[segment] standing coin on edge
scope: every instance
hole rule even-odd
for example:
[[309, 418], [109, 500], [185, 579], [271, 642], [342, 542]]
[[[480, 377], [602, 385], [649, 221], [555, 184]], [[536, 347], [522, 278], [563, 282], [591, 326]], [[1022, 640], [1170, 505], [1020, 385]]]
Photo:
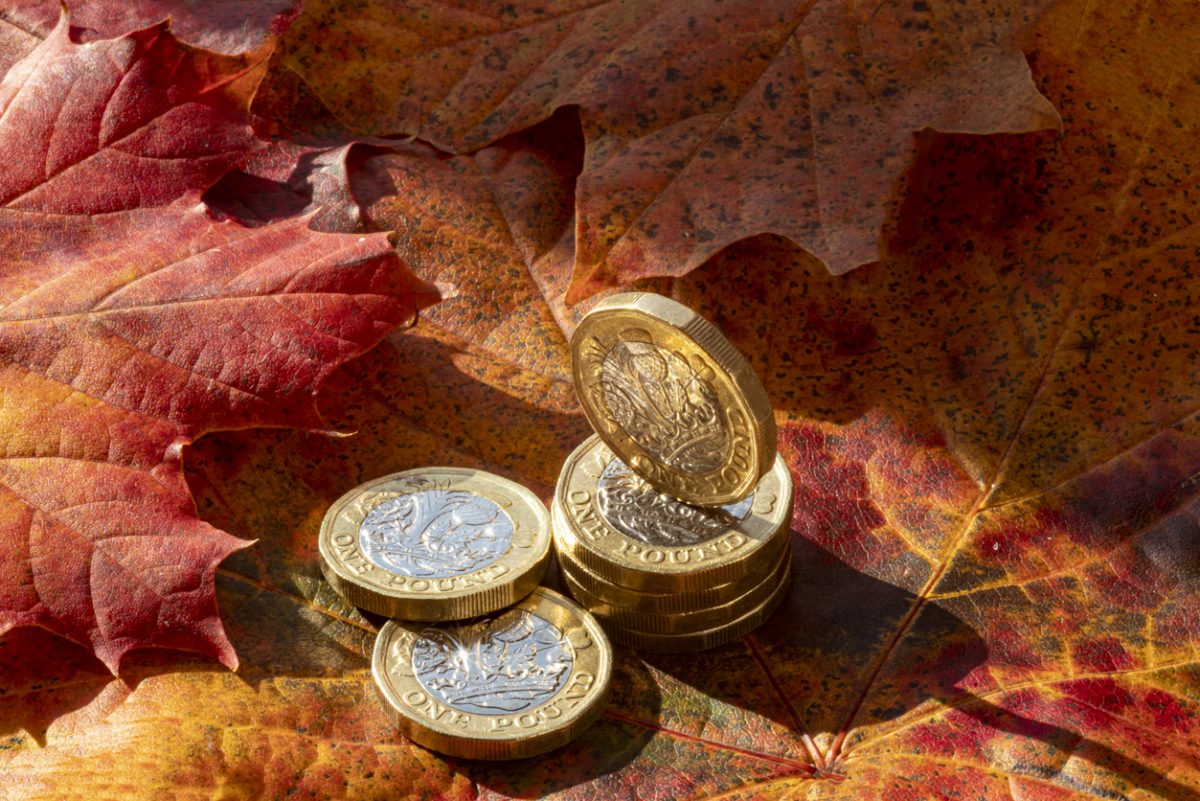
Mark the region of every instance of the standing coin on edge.
[[711, 324], [682, 304], [652, 293], [624, 293], [602, 300], [580, 323], [571, 339], [573, 383], [590, 425], [623, 461], [661, 492], [689, 503], [712, 506], [738, 501], [752, 492], [761, 477], [773, 467], [776, 451], [776, 429], [771, 405], [762, 385], [743, 355]]
[[480, 470], [432, 466], [398, 473], [363, 484], [338, 499], [325, 515], [318, 538], [322, 570], [329, 583], [352, 604], [389, 617], [429, 621], [461, 619], [481, 615], [511, 605], [537, 588], [549, 562], [550, 526], [546, 507], [532, 492], [514, 482]]
[[566, 526], [554, 527], [555, 547], [610, 583], [645, 592], [686, 592], [702, 590], [750, 576], [766, 577], [777, 564], [790, 539], [793, 486], [790, 473], [780, 456], [752, 493], [737, 503], [718, 508], [690, 506], [659, 492], [628, 468], [595, 434], [569, 454], [558, 481], [554, 502]]
[[607, 702], [613, 660], [611, 646], [595, 618], [552, 589], [539, 588], [516, 606], [488, 618], [455, 624], [427, 625], [390, 620], [380, 631], [373, 651], [372, 673], [378, 693], [391, 718], [406, 736], [427, 748], [454, 756], [483, 759], [517, 759], [543, 753], [568, 743], [596, 720]]

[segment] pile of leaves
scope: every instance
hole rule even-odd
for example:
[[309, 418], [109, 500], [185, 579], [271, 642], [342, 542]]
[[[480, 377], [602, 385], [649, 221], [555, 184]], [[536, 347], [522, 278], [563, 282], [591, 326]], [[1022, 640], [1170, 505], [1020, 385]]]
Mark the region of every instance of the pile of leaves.
[[[0, 2], [0, 443], [0, 797], [451, 798], [1186, 799], [1200, 795], [1200, 203], [1199, 17], [1181, 0], [1144, 7], [1079, 0], [914, 2], [565, 0], [556, 4], [353, 0], [122, 3]], [[786, 604], [759, 632], [701, 657], [619, 655], [611, 707], [582, 738], [553, 756], [507, 766], [447, 759], [413, 746], [392, 730], [372, 696], [368, 660], [376, 626], [320, 581], [314, 536], [328, 503], [354, 485], [389, 472], [437, 462], [482, 467], [517, 479], [548, 498], [563, 458], [589, 432], [569, 386], [567, 336], [591, 303], [620, 285], [655, 289], [702, 311], [749, 356], [776, 405], [781, 450], [795, 477], [794, 584]]]

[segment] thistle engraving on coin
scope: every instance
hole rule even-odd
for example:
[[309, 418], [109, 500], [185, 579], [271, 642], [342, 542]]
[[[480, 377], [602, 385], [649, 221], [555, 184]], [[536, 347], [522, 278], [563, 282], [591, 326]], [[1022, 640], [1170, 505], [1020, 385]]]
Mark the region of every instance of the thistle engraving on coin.
[[597, 483], [597, 500], [602, 515], [618, 531], [645, 544], [657, 547], [674, 547], [695, 545], [719, 536], [749, 516], [754, 500], [754, 493], [736, 503], [715, 509], [691, 506], [660, 493], [637, 475], [621, 459], [613, 458], [602, 471]]
[[426, 578], [448, 578], [472, 572], [495, 562], [511, 547], [514, 531], [513, 520], [494, 501], [471, 492], [430, 485], [383, 501], [372, 508], [363, 519], [359, 529], [360, 550], [371, 562], [384, 570], [406, 576]]
[[679, 355], [654, 345], [650, 333], [639, 329], [628, 329], [622, 333], [603, 358], [600, 376], [601, 395], [604, 405], [615, 422], [656, 459], [682, 472], [701, 474], [720, 468], [726, 460], [728, 448], [727, 424], [712, 383], [702, 374], [710, 371], [703, 363], [692, 365]]
[[575, 660], [573, 647], [560, 629], [537, 615], [518, 608], [497, 619], [487, 619], [460, 626], [431, 628], [425, 630], [412, 646], [412, 669], [417, 680], [428, 693], [442, 703], [465, 712], [487, 715], [512, 714], [534, 707], [555, 695], [566, 683]]

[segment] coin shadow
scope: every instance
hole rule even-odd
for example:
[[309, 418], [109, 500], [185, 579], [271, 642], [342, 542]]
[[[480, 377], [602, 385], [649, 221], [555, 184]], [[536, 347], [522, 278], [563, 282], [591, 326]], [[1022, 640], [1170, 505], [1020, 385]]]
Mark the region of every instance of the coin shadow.
[[471, 781], [504, 797], [538, 798], [592, 782], [606, 775], [619, 771], [638, 757], [655, 735], [662, 705], [661, 690], [647, 666], [632, 654], [618, 653], [610, 687], [611, 695], [605, 712], [575, 740], [555, 751], [527, 759], [505, 762], [492, 762], [477, 760], [452, 760], [455, 767]]
[[[898, 646], [893, 641], [895, 633], [918, 603], [915, 593], [855, 569], [827, 550], [800, 535], [792, 535], [793, 582], [788, 597], [770, 619], [752, 635], [753, 647], [759, 651], [766, 670], [773, 667], [782, 672], [775, 680], [788, 690], [777, 716], [780, 721], [802, 719], [813, 735], [839, 732], [852, 721], [846, 720], [876, 668], [875, 656], [892, 648], [887, 670], [886, 692], [866, 710], [873, 721], [888, 722], [931, 700], [950, 706], [964, 700], [963, 680], [988, 659], [989, 647], [972, 626], [936, 604], [924, 603]], [[903, 555], [892, 567], [901, 576], [916, 568]]]
[[[790, 731], [799, 738], [837, 731], [847, 692], [861, 685], [863, 670], [869, 669], [869, 660], [910, 608], [915, 596], [903, 589], [855, 570], [832, 554], [807, 540], [793, 535], [791, 587], [780, 607], [752, 634], [726, 646], [694, 654], [642, 655], [648, 664], [678, 685], [681, 692], [721, 702], [742, 711], [721, 716], [725, 722], [721, 738], [736, 747], [760, 751], [773, 732]], [[928, 651], [924, 669], [934, 681], [903, 691], [890, 708], [872, 711], [887, 720], [901, 715], [931, 695], [946, 703], [959, 696], [954, 684], [987, 658], [985, 642], [966, 623], [939, 609], [923, 615], [914, 634]], [[771, 756], [808, 761], [809, 757], [800, 739], [777, 739], [765, 749]]]
[[[996, 736], [1010, 735], [1043, 743], [1045, 759], [1082, 759], [1168, 801], [1196, 799], [1195, 791], [1120, 752], [1073, 729], [1001, 707], [971, 690], [979, 675], [975, 670], [990, 659], [990, 648], [974, 627], [934, 602], [921, 604], [902, 641], [893, 644], [894, 632], [916, 606], [917, 598], [912, 592], [854, 569], [823, 548], [802, 537], [793, 536], [793, 585], [786, 601], [763, 626], [744, 641], [777, 695], [774, 703], [753, 709], [786, 727], [805, 731], [824, 742], [844, 731], [848, 734], [844, 750], [852, 749], [858, 736], [854, 728], [866, 722], [876, 725], [894, 721], [922, 706], [953, 710], [960, 722], [951, 723], [950, 746], [972, 726]], [[874, 656], [887, 649], [889, 660], [877, 676]], [[1037, 764], [1022, 768], [1033, 778], [1041, 778]], [[690, 676], [705, 676], [703, 665], [689, 669]], [[876, 689], [870, 699], [861, 694], [868, 682]], [[741, 698], [727, 695], [722, 699], [737, 704]], [[711, 679], [703, 688], [720, 691]]]

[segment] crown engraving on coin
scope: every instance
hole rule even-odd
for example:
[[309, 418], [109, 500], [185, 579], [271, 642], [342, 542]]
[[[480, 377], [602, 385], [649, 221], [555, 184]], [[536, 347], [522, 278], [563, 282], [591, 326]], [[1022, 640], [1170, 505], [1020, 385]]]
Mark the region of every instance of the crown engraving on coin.
[[513, 520], [494, 501], [469, 491], [453, 490], [432, 482], [422, 482], [415, 491], [389, 498], [375, 505], [364, 517], [359, 528], [359, 546], [363, 554], [378, 567], [396, 574], [424, 578], [448, 578], [472, 572], [495, 562], [511, 547], [514, 531]]
[[498, 618], [490, 618], [460, 626], [427, 628], [413, 645], [411, 658], [414, 675], [423, 688], [439, 701], [462, 711], [486, 715], [498, 715], [516, 713], [534, 707], [555, 695], [566, 683], [575, 660], [574, 650], [568, 639], [560, 629], [537, 615], [519, 608]]
[[599, 383], [601, 399], [611, 418], [654, 458], [685, 473], [703, 474], [720, 468], [726, 462], [729, 436], [727, 424], [711, 380], [711, 369], [697, 356], [692, 365], [680, 355], [656, 346], [649, 332], [639, 329], [626, 329], [602, 358]]
[[597, 484], [597, 501], [602, 515], [618, 531], [645, 544], [657, 547], [675, 547], [696, 545], [720, 536], [749, 516], [754, 500], [754, 493], [737, 503], [718, 508], [700, 508], [683, 503], [657, 491], [618, 458], [612, 458], [602, 471]]

